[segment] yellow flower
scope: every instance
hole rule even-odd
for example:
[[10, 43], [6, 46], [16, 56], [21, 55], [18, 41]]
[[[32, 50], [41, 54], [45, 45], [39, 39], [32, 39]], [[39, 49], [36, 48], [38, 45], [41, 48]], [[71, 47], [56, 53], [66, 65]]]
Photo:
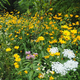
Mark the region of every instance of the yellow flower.
[[66, 40], [70, 40], [70, 36], [64, 36], [62, 37]]
[[44, 76], [43, 74], [39, 73], [38, 78], [42, 79]]
[[56, 52], [55, 55], [60, 56], [60, 52]]
[[49, 80], [53, 80], [55, 78], [51, 76], [50, 75]]
[[49, 58], [51, 56], [47, 55], [49, 56], [44, 56], [45, 59]]
[[77, 20], [76, 25], [79, 25], [79, 21], [78, 22]]
[[78, 40], [80, 40], [80, 36], [78, 34], [77, 39]]
[[55, 53], [50, 53], [50, 56], [55, 56]]
[[16, 58], [15, 61], [19, 62], [20, 60], [21, 62], [21, 58]]
[[60, 27], [62, 28], [68, 28], [68, 26], [67, 25], [63, 25], [63, 26]]
[[56, 27], [53, 28], [56, 30], [58, 30], [58, 28]]
[[39, 42], [38, 38], [35, 42]]
[[69, 26], [72, 26], [71, 22], [70, 24], [69, 22]]
[[77, 38], [73, 39], [72, 43], [76, 42], [77, 40]]
[[13, 57], [17, 58], [21, 57], [17, 54], [14, 54]]
[[19, 67], [18, 63], [16, 66], [15, 64], [15, 68], [19, 68]]
[[64, 44], [62, 43], [66, 43], [66, 41], [65, 41], [60, 38], [59, 41], [59, 43]]
[[45, 39], [43, 38], [45, 37], [42, 36], [38, 37], [39, 42], [40, 41], [43, 41]]
[[49, 23], [50, 25], [54, 23], [52, 22], [51, 20]]
[[54, 23], [56, 23], [55, 20]]
[[11, 37], [13, 35], [11, 34], [8, 36]]
[[68, 30], [64, 30], [63, 33], [63, 35], [68, 35], [69, 37], [70, 33]]
[[54, 9], [52, 8], [48, 9], [52, 11]]
[[54, 34], [50, 33], [49, 33], [50, 36]]
[[72, 25], [75, 25], [75, 23], [72, 23]]
[[63, 13], [58, 13], [58, 16], [61, 16], [62, 14]]
[[38, 19], [37, 24], [41, 22], [39, 21]]
[[0, 30], [2, 28], [1, 24], [0, 26]]
[[51, 41], [49, 41], [50, 44], [57, 43], [57, 40], [55, 39]]
[[6, 52], [11, 51], [11, 48], [7, 48], [6, 51]]
[[21, 39], [22, 39], [22, 35], [21, 37], [18, 38]]
[[70, 14], [70, 17], [73, 17], [73, 14]]
[[12, 40], [14, 40], [14, 38], [9, 39]]
[[45, 32], [45, 34], [48, 34], [48, 32]]
[[49, 29], [50, 27], [49, 28], [47, 24], [46, 26], [46, 29]]
[[19, 46], [15, 46], [14, 49], [19, 49]]
[[16, 13], [19, 14], [21, 12], [19, 11]]
[[75, 15], [76, 18], [80, 17], [78, 16], [80, 15]]
[[51, 47], [51, 45], [48, 46]]
[[17, 61], [16, 63], [15, 61], [14, 65], [18, 65]]
[[75, 35], [73, 34], [71, 34], [72, 38], [75, 38]]
[[55, 39], [51, 41], [54, 43], [56, 43], [58, 41]]
[[76, 34], [77, 32], [77, 30], [71, 30], [71, 33]]
[[40, 17], [41, 21], [43, 18], [44, 17]]
[[51, 26], [54, 27], [53, 23]]
[[54, 42], [50, 41], [48, 42], [51, 44]]
[[29, 28], [30, 29], [34, 28], [34, 26], [32, 25], [30, 25]]
[[50, 48], [47, 48], [47, 51], [50, 52]]
[[28, 74], [28, 71], [27, 70], [23, 71], [27, 74]]
[[35, 70], [40, 70], [40, 67], [39, 67]]
[[68, 27], [68, 30], [72, 29], [72, 27]]
[[18, 35], [15, 35], [15, 37], [18, 37]]
[[68, 14], [66, 14], [65, 17], [68, 17]]

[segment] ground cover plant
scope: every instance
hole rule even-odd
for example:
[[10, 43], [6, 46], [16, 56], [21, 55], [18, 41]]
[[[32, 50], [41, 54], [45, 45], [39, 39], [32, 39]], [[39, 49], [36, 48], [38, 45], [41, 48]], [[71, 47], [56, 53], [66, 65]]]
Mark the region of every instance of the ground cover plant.
[[[24, 15], [19, 16], [20, 11], [16, 11], [15, 15], [13, 11], [9, 13], [10, 12], [5, 12], [3, 16], [1, 14], [0, 17], [0, 79], [3, 80], [44, 80], [79, 80], [80, 78], [80, 45], [80, 22], [80, 16], [76, 14], [75, 16], [72, 12], [72, 14], [65, 14], [64, 17], [62, 13], [58, 13], [55, 15], [54, 15], [50, 12], [54, 9], [50, 7], [49, 11], [50, 11], [49, 13], [45, 13], [45, 15], [40, 15], [37, 11], [36, 14], [32, 17], [28, 17], [26, 14]], [[73, 18], [77, 19], [76, 20], [74, 23], [70, 21]]]

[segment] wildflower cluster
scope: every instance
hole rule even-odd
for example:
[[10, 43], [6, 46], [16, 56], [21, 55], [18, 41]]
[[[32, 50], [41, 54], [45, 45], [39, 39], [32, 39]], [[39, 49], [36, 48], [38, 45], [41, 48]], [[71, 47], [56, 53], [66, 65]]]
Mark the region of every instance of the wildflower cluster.
[[27, 50], [25, 54], [27, 54], [26, 59], [32, 59], [30, 58], [34, 59], [37, 55], [38, 57], [38, 53], [33, 53], [33, 55], [29, 53], [31, 53], [29, 50], [27, 53]]
[[[78, 63], [79, 65], [80, 61], [78, 57], [80, 57], [79, 51], [80, 47], [79, 45], [80, 43], [80, 28], [76, 28], [80, 25], [79, 21], [77, 21], [74, 23], [70, 21], [69, 22], [70, 18], [74, 17], [78, 20], [80, 20], [80, 16], [79, 15], [71, 14], [66, 14], [65, 13], [64, 18], [62, 13], [58, 13], [54, 15], [50, 12], [43, 15], [42, 14], [40, 15], [37, 11], [36, 14], [32, 17], [26, 15], [28, 14], [22, 14], [21, 16], [17, 15], [12, 12], [10, 15], [7, 11], [3, 16], [0, 15], [0, 55], [0, 65], [1, 63], [0, 75], [1, 75], [3, 79], [7, 80], [8, 78], [9, 77], [16, 80], [17, 78], [21, 79], [34, 80], [38, 80], [38, 78], [42, 80], [52, 80], [54, 79], [59, 80], [63, 80], [62, 76], [60, 75], [64, 75], [67, 79], [68, 78], [66, 74], [69, 74], [70, 71], [77, 73], [76, 76], [80, 75], [79, 74], [79, 70], [77, 70], [77, 68], [79, 69]], [[72, 75], [70, 73], [70, 80], [72, 80], [75, 75], [76, 74]], [[53, 11], [53, 8], [50, 8], [49, 11]], [[24, 75], [16, 75], [16, 73], [22, 74]], [[13, 58], [10, 57], [12, 56], [14, 57], [14, 61], [13, 62]], [[8, 77], [4, 76], [2, 75], [8, 75]], [[17, 54], [18, 52], [20, 54]], [[26, 54], [26, 59], [25, 57]], [[14, 63], [14, 68], [13, 66]], [[42, 12], [44, 12], [43, 10]], [[16, 54], [14, 54], [15, 52]], [[5, 73], [4, 71], [5, 69]], [[17, 73], [16, 71], [17, 69]], [[13, 76], [14, 74], [14, 78]], [[74, 50], [71, 50], [72, 49]], [[6, 68], [3, 68], [4, 67]], [[57, 77], [58, 76], [60, 77]]]

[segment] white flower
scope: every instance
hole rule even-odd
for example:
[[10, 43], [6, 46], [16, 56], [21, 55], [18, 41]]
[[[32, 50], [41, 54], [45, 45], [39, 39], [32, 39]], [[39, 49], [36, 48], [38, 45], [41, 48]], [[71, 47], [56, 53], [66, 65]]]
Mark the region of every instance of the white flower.
[[53, 62], [52, 67], [52, 71], [55, 71], [57, 73], [61, 73], [61, 75], [65, 75], [67, 73], [66, 68], [63, 66], [64, 65], [59, 62]]
[[50, 50], [51, 53], [55, 53], [58, 52], [58, 48], [56, 47], [52, 47]]
[[78, 66], [78, 62], [77, 61], [69, 60], [63, 64], [65, 68], [69, 71], [70, 70], [77, 70], [75, 68], [79, 67]]
[[70, 59], [75, 58], [75, 54], [74, 54], [73, 50], [68, 49], [64, 49], [64, 53], [63, 51], [62, 53], [64, 57], [68, 57]]
[[68, 61], [63, 64], [62, 64], [59, 62], [52, 62], [52, 66], [51, 64], [52, 68], [52, 71], [56, 71], [54, 72], [59, 73], [62, 75], [65, 75], [67, 72], [71, 70], [76, 71], [75, 67], [76, 69], [78, 66], [78, 62], [77, 61], [69, 60]]

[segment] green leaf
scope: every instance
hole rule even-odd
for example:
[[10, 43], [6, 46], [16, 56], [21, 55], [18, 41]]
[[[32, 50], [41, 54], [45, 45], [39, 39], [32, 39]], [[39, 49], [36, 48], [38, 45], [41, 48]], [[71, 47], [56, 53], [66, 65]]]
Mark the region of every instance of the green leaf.
[[65, 48], [65, 44], [63, 44], [60, 46], [64, 49]]
[[34, 71], [30, 71], [29, 74], [29, 80], [32, 80], [33, 72]]
[[21, 5], [23, 1], [24, 0], [20, 0], [18, 3], [20, 4], [18, 5]]
[[9, 4], [10, 5], [9, 1], [8, 0], [4, 0]]
[[78, 46], [78, 50], [80, 50], [80, 46]]
[[38, 78], [34, 79], [37, 80], [41, 80]]
[[42, 46], [39, 46], [39, 49], [42, 50]]

